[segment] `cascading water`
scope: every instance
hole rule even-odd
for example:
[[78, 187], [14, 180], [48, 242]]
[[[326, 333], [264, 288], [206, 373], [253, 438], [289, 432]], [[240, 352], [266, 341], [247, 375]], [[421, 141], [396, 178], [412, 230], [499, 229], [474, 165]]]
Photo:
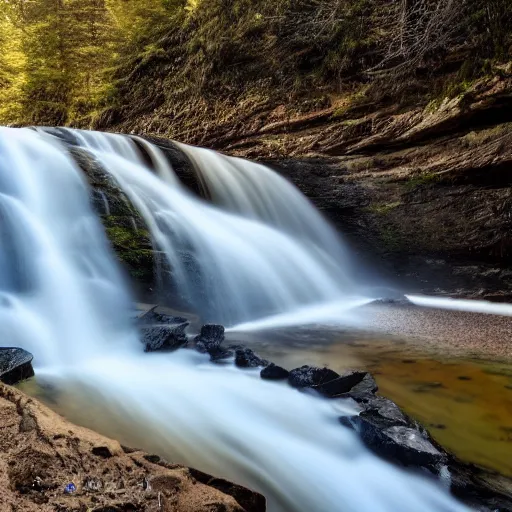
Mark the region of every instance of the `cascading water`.
[[[354, 306], [353, 300], [346, 300], [356, 290], [345, 267], [346, 258], [341, 244], [331, 232], [330, 227], [293, 186], [264, 167], [246, 162], [244, 167], [239, 159], [230, 159], [199, 148], [186, 148], [200, 165], [205, 178], [212, 175], [224, 160], [230, 169], [227, 193], [214, 192], [223, 207], [229, 194], [236, 195], [245, 188], [250, 191], [228, 206], [226, 211], [193, 196], [179, 183], [161, 150], [143, 141], [159, 175], [165, 178], [167, 185], [146, 167], [142, 155], [131, 138], [118, 135], [73, 130], [68, 132], [80, 146], [87, 149], [115, 179], [144, 218], [151, 232], [155, 246], [163, 252], [172, 271], [174, 285], [193, 309], [201, 314], [203, 320], [233, 325], [260, 317], [290, 312], [302, 307], [335, 302], [337, 315]], [[256, 187], [255, 173], [260, 170], [264, 186]], [[211, 186], [211, 190], [218, 191], [223, 187], [221, 182]]]
[[[142, 447], [157, 449], [181, 461], [240, 482], [265, 493], [270, 511], [292, 511], [453, 512], [465, 510], [435, 482], [401, 471], [374, 457], [363, 447], [354, 433], [339, 424], [338, 417], [348, 405], [317, 399], [280, 384], [270, 384], [254, 378], [257, 374], [210, 364], [205, 356], [183, 350], [173, 354], [143, 354], [126, 314], [130, 300], [98, 221], [88, 205], [87, 186], [63, 145], [50, 135], [29, 130], [0, 129], [0, 340], [31, 350], [37, 357], [36, 375], [50, 380], [71, 395], [74, 406], [82, 411], [81, 421], [96, 421], [106, 431], [118, 428]], [[254, 220], [237, 220], [152, 177], [128, 139], [109, 137], [107, 148], [89, 147], [121, 184], [152, 227], [157, 242], [177, 258], [171, 243], [183, 236], [199, 256], [202, 250], [215, 261], [233, 265], [235, 276], [254, 286], [258, 301], [274, 299], [265, 290], [275, 288], [275, 308], [301, 303], [309, 285], [317, 299], [340, 297], [339, 287], [301, 244]], [[236, 258], [220, 255], [216, 246], [236, 241]], [[235, 297], [249, 302], [234, 313], [250, 315], [250, 293]], [[273, 279], [258, 287], [255, 275], [265, 269]], [[257, 272], [236, 270], [244, 265], [255, 265]], [[238, 291], [236, 282], [231, 290], [225, 284], [222, 292]], [[310, 270], [317, 274], [314, 279], [304, 273]], [[93, 135], [99, 143], [108, 137]], [[203, 238], [194, 245], [194, 235]], [[271, 237], [267, 242], [256, 237]], [[179, 219], [186, 214], [193, 219]], [[283, 264], [281, 257], [291, 258]], [[213, 231], [210, 238], [203, 233]]]
[[115, 344], [121, 338], [126, 345], [129, 336], [135, 343], [135, 337], [130, 331], [126, 316], [131, 304], [118, 270], [110, 258], [101, 225], [89, 205], [87, 185], [79, 170], [57, 141], [37, 134], [30, 130], [0, 129], [0, 339], [31, 350], [40, 363], [79, 361], [86, 353]]

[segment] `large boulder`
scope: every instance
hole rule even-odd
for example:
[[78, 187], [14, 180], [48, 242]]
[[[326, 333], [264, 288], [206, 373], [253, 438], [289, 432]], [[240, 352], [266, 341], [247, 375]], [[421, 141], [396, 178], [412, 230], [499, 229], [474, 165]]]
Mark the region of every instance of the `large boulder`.
[[320, 386], [339, 377], [339, 374], [327, 368], [322, 368], [305, 365], [301, 367], [290, 371], [288, 381], [291, 386], [297, 389], [311, 387]]
[[413, 420], [403, 413], [395, 403], [388, 399], [381, 397], [374, 396], [371, 398], [367, 397], [367, 402], [363, 405], [364, 409], [358, 416], [340, 418], [341, 423], [357, 431], [363, 442], [373, 451], [380, 456], [390, 461], [405, 466], [426, 467], [437, 473], [440, 464], [445, 463], [447, 459], [447, 455], [431, 438], [427, 431], [421, 427]]
[[33, 355], [27, 351], [20, 348], [14, 348], [7, 347], [3, 348], [0, 348], [0, 380], [5, 383], [11, 385], [17, 384], [19, 382], [34, 376], [34, 371], [32, 365]]

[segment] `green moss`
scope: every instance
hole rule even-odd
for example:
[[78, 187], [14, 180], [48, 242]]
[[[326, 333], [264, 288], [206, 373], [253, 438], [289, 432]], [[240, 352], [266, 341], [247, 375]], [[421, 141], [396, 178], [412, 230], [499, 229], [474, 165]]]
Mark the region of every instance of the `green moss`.
[[440, 181], [440, 176], [435, 173], [424, 173], [419, 175], [415, 175], [406, 182], [406, 187], [409, 189], [414, 189], [419, 187], [424, 186], [432, 185]]
[[106, 216], [104, 221], [106, 226], [106, 233], [118, 257], [126, 266], [131, 276], [135, 279], [146, 282], [152, 282], [153, 278], [153, 269], [154, 265], [153, 256], [153, 251], [151, 247], [149, 235], [147, 231], [142, 229], [136, 230], [115, 223], [119, 220], [111, 216]]
[[368, 212], [377, 214], [381, 215], [385, 215], [387, 214], [402, 204], [400, 201], [394, 201], [396, 202], [386, 203], [373, 204], [366, 208]]

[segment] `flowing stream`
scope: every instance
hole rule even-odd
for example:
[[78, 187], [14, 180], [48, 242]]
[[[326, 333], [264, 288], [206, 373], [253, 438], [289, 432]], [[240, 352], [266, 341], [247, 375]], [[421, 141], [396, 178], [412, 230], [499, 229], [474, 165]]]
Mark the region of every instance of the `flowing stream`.
[[[256, 372], [209, 364], [206, 356], [183, 350], [173, 354], [144, 354], [129, 316], [132, 299], [98, 219], [90, 207], [88, 183], [60, 140], [45, 131], [0, 128], [0, 339], [6, 344], [24, 347], [34, 353], [38, 378], [68, 392], [76, 408], [90, 411], [90, 424], [107, 432], [123, 432], [143, 448], [157, 450], [173, 459], [250, 486], [267, 495], [269, 511], [418, 512], [466, 510], [450, 496], [440, 482], [401, 470], [369, 454], [353, 432], [342, 426], [337, 419], [352, 407], [341, 401], [325, 401], [277, 384], [261, 381]], [[156, 247], [165, 253], [177, 285], [193, 308], [206, 318], [232, 325], [258, 321], [270, 314], [279, 323], [308, 311], [325, 318], [347, 314], [364, 302], [351, 278], [344, 247], [309, 203], [291, 185], [264, 168], [197, 149], [187, 148], [213, 195], [218, 196], [218, 205], [211, 205], [191, 195], [179, 183], [159, 148], [144, 143], [153, 163], [151, 169], [130, 137], [68, 130], [76, 143], [90, 152], [125, 192], [147, 223]]]

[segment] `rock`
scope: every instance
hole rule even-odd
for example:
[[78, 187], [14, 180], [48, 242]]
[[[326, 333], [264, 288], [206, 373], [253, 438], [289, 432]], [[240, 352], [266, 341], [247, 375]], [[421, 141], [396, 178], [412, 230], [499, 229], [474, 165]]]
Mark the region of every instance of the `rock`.
[[360, 382], [353, 387], [349, 393], [349, 396], [358, 402], [363, 402], [368, 400], [369, 395], [374, 395], [378, 390], [378, 386], [373, 377], [370, 373], [366, 373], [366, 374]]
[[92, 454], [105, 459], [110, 458], [113, 456], [113, 455], [109, 447], [105, 446], [96, 446], [91, 449]]
[[[332, 398], [342, 396], [353, 391], [357, 394], [361, 394], [366, 391], [372, 393], [376, 391], [377, 387], [373, 378], [368, 372], [360, 371], [349, 371], [338, 377], [318, 385], [312, 387], [324, 396]], [[368, 380], [363, 383], [364, 379]]]
[[219, 344], [224, 340], [225, 336], [225, 330], [224, 326], [216, 324], [207, 324], [202, 326], [199, 336], [204, 339], [218, 340]]
[[225, 338], [224, 334], [225, 330], [222, 325], [214, 324], [208, 324], [203, 326], [202, 326], [200, 334], [195, 339], [195, 346], [198, 351], [202, 353], [211, 353], [219, 351], [221, 345]]
[[146, 454], [145, 456], [144, 454], [144, 459], [154, 464], [158, 464], [161, 460], [161, 457], [157, 455], [151, 454]]
[[86, 476], [82, 483], [82, 489], [87, 492], [87, 491], [92, 492], [99, 492], [104, 488], [104, 484], [102, 480], [98, 478], [89, 476]]
[[210, 359], [213, 362], [219, 362], [232, 358], [234, 355], [234, 351], [230, 349], [226, 349], [221, 347], [217, 348], [216, 348], [209, 351]]
[[229, 348], [234, 349], [235, 353], [235, 362], [236, 366], [243, 368], [254, 368], [263, 366], [267, 366], [269, 362], [261, 358], [250, 349], [246, 348], [242, 346], [233, 346]]
[[158, 325], [178, 325], [185, 324], [190, 325], [187, 319], [183, 317], [172, 316], [170, 315], [158, 312], [157, 310], [159, 306], [158, 305], [143, 313], [137, 318], [137, 322], [139, 326]]
[[6, 384], [13, 385], [21, 381], [34, 376], [34, 371], [32, 365], [33, 356], [28, 352], [20, 348], [0, 348], [0, 380]]
[[150, 352], [160, 350], [175, 350], [187, 344], [187, 338], [184, 331], [188, 323], [186, 324], [180, 324], [173, 326], [169, 325], [155, 326], [149, 326], [141, 329], [141, 340], [145, 347], [145, 352]]
[[302, 367], [292, 370], [289, 375], [288, 380], [291, 386], [297, 388], [302, 388], [318, 386], [338, 378], [339, 374], [327, 368], [321, 368], [304, 365]]
[[260, 377], [265, 380], [283, 380], [288, 378], [289, 372], [285, 369], [272, 363], [270, 363], [267, 367], [263, 368], [260, 373]]
[[190, 468], [189, 471], [191, 476], [201, 483], [203, 484], [217, 489], [225, 494], [232, 496], [242, 508], [248, 512], [265, 512], [266, 508], [266, 500], [264, 496], [260, 494], [223, 479], [214, 477], [196, 469]]
[[387, 425], [393, 421], [383, 417], [362, 415], [349, 418], [342, 418], [340, 422], [348, 427], [349, 422], [358, 433], [363, 441], [373, 452], [389, 461], [406, 466], [423, 467], [432, 468], [438, 464], [445, 462], [447, 455], [433, 444], [429, 437], [416, 428], [404, 425]]

